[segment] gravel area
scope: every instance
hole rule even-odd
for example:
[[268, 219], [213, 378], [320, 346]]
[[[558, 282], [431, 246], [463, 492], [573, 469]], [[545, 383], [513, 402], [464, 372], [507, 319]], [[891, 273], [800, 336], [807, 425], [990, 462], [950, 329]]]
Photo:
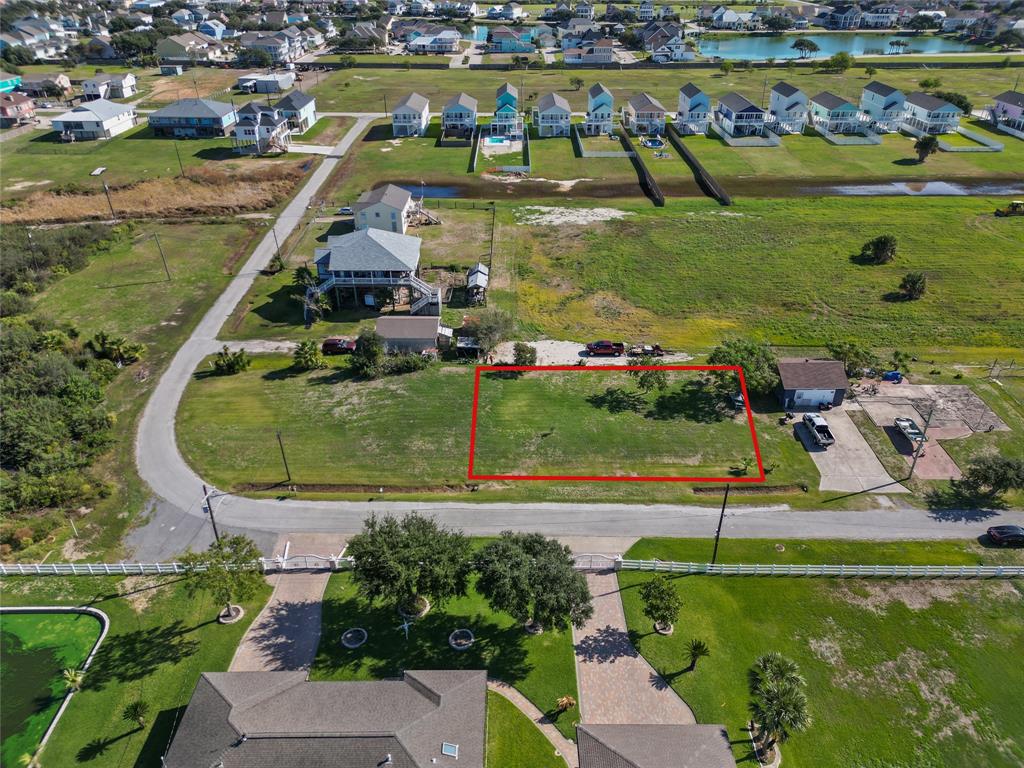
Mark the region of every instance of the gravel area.
[[[537, 350], [537, 365], [570, 365], [585, 361], [587, 365], [624, 365], [636, 359], [627, 357], [589, 357], [585, 351], [585, 346], [583, 342], [553, 340], [547, 339], [527, 343]], [[513, 347], [515, 342], [504, 342], [497, 347], [493, 356], [494, 362], [511, 362], [513, 358]], [[692, 355], [681, 352], [674, 352], [656, 359], [656, 363], [677, 364], [688, 362], [693, 359]]]

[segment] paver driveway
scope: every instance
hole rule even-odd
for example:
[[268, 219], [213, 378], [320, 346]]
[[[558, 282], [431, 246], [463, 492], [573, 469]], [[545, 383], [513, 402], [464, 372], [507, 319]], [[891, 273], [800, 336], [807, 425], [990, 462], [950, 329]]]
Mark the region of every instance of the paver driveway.
[[581, 715], [581, 722], [597, 724], [691, 724], [696, 722], [689, 707], [639, 653], [629, 639], [615, 571], [587, 572], [587, 581], [593, 598], [594, 614], [582, 630], [574, 630]]

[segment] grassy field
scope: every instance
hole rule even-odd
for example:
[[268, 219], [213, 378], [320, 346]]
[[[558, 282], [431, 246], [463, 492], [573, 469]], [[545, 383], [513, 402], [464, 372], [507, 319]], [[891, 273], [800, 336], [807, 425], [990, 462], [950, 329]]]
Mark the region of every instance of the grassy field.
[[[652, 575], [625, 571], [619, 575], [628, 626], [641, 652], [692, 707], [699, 722], [723, 723], [729, 730], [738, 760], [751, 760], [743, 729], [747, 716], [746, 672], [760, 654], [778, 650], [797, 661], [806, 679], [813, 726], [781, 746], [786, 765], [823, 767], [855, 765], [935, 767], [942, 766], [1015, 766], [1024, 760], [1024, 714], [1007, 693], [1024, 683], [1017, 660], [1024, 651], [1024, 613], [1019, 585], [1009, 582], [926, 582], [767, 578], [720, 579], [681, 577], [671, 579], [684, 604], [673, 636], [655, 636], [642, 612], [637, 587]], [[859, 542], [785, 542], [780, 553], [776, 541], [726, 540], [720, 549], [721, 562], [799, 563], [808, 562], [965, 564], [1022, 561], [1021, 553], [983, 550], [974, 544], [934, 542], [867, 543]], [[627, 553], [632, 557], [705, 561], [708, 555], [708, 541], [642, 540]], [[692, 637], [706, 641], [712, 654], [689, 672], [685, 646]]]
[[487, 747], [486, 768], [565, 768], [566, 761], [554, 754], [551, 744], [529, 718], [522, 713], [510, 702], [499, 694], [487, 691]]
[[[627, 214], [621, 219], [560, 226], [521, 226], [524, 210], [501, 206], [492, 297], [515, 311], [524, 328], [539, 335], [584, 340], [593, 337], [645, 338], [690, 349], [711, 346], [729, 335], [755, 336], [777, 344], [820, 345], [833, 338], [855, 338], [875, 347], [1015, 346], [1024, 335], [1024, 315], [1016, 298], [1024, 292], [1024, 232], [1015, 220], [994, 218], [995, 198], [839, 198], [744, 199], [726, 210], [707, 200], [670, 201], [663, 210], [621, 201], [615, 208]], [[892, 264], [872, 267], [854, 263], [862, 243], [883, 232], [897, 237], [899, 252]], [[891, 300], [902, 276], [913, 269], [925, 272], [929, 282], [925, 298], [911, 302]]]
[[[734, 416], [717, 412], [718, 401], [701, 390], [697, 373], [676, 371], [669, 373], [667, 390], [644, 395], [638, 391], [634, 380], [626, 372], [604, 371], [592, 366], [577, 372], [532, 372], [510, 379], [497, 372], [481, 375], [474, 470], [478, 475], [563, 475], [727, 477], [738, 473], [744, 459], [754, 463], [754, 446], [744, 412]], [[749, 474], [757, 474], [755, 462]]]
[[[531, 136], [530, 146], [532, 177], [538, 177], [556, 182], [551, 190], [552, 196], [566, 195], [575, 198], [608, 198], [633, 196], [642, 197], [635, 170], [629, 158], [581, 158], [574, 155], [571, 139], [562, 137], [536, 138]], [[591, 140], [589, 148], [601, 151], [621, 151], [621, 145], [602, 139], [598, 147], [592, 146], [596, 140]]]
[[[395, 627], [398, 619], [393, 607], [368, 607], [358, 595], [350, 573], [333, 574], [325, 591], [321, 642], [310, 675], [311, 680], [366, 680], [397, 676], [404, 669], [487, 669], [489, 675], [514, 685], [542, 711], [554, 710], [556, 700], [563, 695], [577, 697], [574, 660], [571, 633], [550, 631], [534, 636], [529, 635], [510, 616], [493, 612], [483, 598], [471, 588], [469, 595], [432, 610], [409, 629], [409, 640]], [[355, 650], [345, 649], [339, 641], [343, 632], [350, 627], [363, 627], [370, 635], [366, 644]], [[457, 628], [470, 628], [477, 641], [466, 651], [453, 651], [448, 644], [448, 635]], [[579, 712], [571, 710], [558, 718], [556, 725], [566, 735], [572, 737]]]
[[[467, 485], [468, 449], [473, 379], [471, 366], [434, 365], [422, 372], [370, 382], [351, 380], [344, 360], [332, 359], [333, 368], [308, 374], [294, 371], [287, 356], [257, 356], [250, 371], [230, 377], [210, 377], [203, 365], [188, 388], [177, 417], [178, 442], [188, 463], [220, 488], [275, 495], [289, 493], [279, 485], [285, 478], [276, 443], [276, 430], [280, 429], [287, 449], [293, 484], [304, 497], [379, 497], [380, 486], [388, 498], [416, 498], [596, 501], [633, 500], [638, 492], [631, 483], [527, 482], [484, 483], [476, 491]], [[804, 483], [817, 489], [818, 472], [789, 427], [778, 426], [774, 404], [757, 411], [757, 433], [765, 463], [771, 469], [767, 483], [796, 505], [821, 502], [818, 492], [803, 493], [794, 487]], [[651, 500], [699, 500], [691, 485], [676, 483], [645, 483], [644, 497]], [[596, 423], [615, 426], [617, 438], [630, 415], [618, 414], [614, 419], [588, 405]], [[615, 446], [610, 439], [604, 446], [590, 446], [592, 453], [614, 460]], [[736, 437], [735, 452], [722, 452], [722, 461], [740, 460], [739, 451], [750, 446]], [[343, 461], [323, 461], [324, 455], [345, 456]], [[650, 420], [660, 435], [668, 432]], [[712, 430], [728, 432], [722, 425], [712, 425]], [[695, 440], [702, 424], [689, 435]]]
[[[217, 607], [210, 598], [189, 599], [180, 580], [133, 577], [120, 579], [77, 577], [34, 579], [5, 578], [0, 585], [4, 605], [89, 605], [105, 612], [110, 619], [110, 630], [85, 678], [84, 687], [74, 698], [42, 755], [43, 766], [70, 766], [83, 763], [100, 768], [119, 766], [158, 768], [177, 722], [201, 672], [226, 670], [240, 639], [270, 593], [268, 586], [251, 602], [245, 604], [246, 616], [235, 625], [225, 626], [216, 623]], [[123, 706], [140, 697], [151, 705], [145, 727], [134, 726], [121, 720]]]
[[15, 766], [24, 755], [34, 753], [64, 698], [66, 687], [62, 675], [62, 669], [81, 669], [101, 632], [100, 622], [94, 617], [85, 615], [51, 613], [47, 614], [5, 614], [0, 629], [0, 646], [3, 652], [0, 662], [0, 676], [5, 692], [0, 708], [4, 735], [0, 747], [0, 763]]

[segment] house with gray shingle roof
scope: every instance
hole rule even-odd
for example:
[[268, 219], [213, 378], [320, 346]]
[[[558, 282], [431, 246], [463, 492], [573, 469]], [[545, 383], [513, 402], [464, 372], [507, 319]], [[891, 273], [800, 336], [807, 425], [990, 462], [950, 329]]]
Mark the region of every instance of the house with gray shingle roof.
[[765, 136], [766, 111], [753, 103], [743, 96], [735, 92], [731, 92], [719, 98], [715, 114], [716, 125], [731, 137], [756, 136]]
[[1000, 128], [1007, 128], [1013, 131], [1024, 132], [1024, 93], [1012, 90], [1008, 90], [996, 96], [991, 111], [994, 119]]
[[621, 119], [623, 126], [635, 135], [659, 135], [664, 133], [666, 111], [659, 101], [645, 91], [631, 97], [622, 108]]
[[486, 708], [486, 672], [482, 670], [407, 670], [400, 679], [375, 681], [308, 682], [305, 672], [239, 672], [205, 673], [200, 677], [164, 761], [165, 768], [252, 768], [256, 766], [301, 766], [305, 768], [337, 768], [341, 766], [388, 766], [392, 768], [484, 768]]
[[429, 100], [420, 94], [414, 92], [405, 96], [397, 103], [392, 112], [393, 137], [421, 136], [425, 134], [429, 120]]
[[477, 123], [478, 107], [478, 100], [463, 92], [451, 98], [444, 106], [442, 110], [442, 127], [447, 131], [470, 133], [475, 129]]
[[577, 729], [577, 745], [580, 768], [735, 768], [736, 764], [726, 729], [722, 725], [618, 724], [578, 724]]
[[561, 95], [554, 93], [547, 93], [539, 99], [532, 112], [532, 122], [540, 137], [546, 137], [569, 136], [571, 115], [571, 109], [567, 100]]
[[781, 80], [770, 91], [768, 116], [769, 122], [769, 127], [777, 133], [783, 134], [790, 133], [800, 133], [806, 123], [808, 108], [808, 100], [806, 94], [800, 89]]
[[675, 124], [678, 131], [683, 134], [698, 135], [706, 133], [709, 125], [711, 114], [710, 100], [707, 94], [693, 83], [689, 82], [680, 88], [678, 99], [678, 106]]
[[405, 189], [391, 184], [386, 184], [363, 193], [352, 207], [354, 216], [354, 225], [356, 230], [371, 229], [378, 229], [405, 234], [408, 226], [408, 222], [413, 206], [411, 193]]
[[818, 129], [835, 134], [853, 134], [861, 132], [864, 128], [861, 114], [856, 105], [828, 91], [824, 91], [809, 99], [809, 121]]
[[149, 114], [148, 122], [155, 135], [167, 137], [215, 137], [228, 135], [237, 120], [237, 114], [232, 104], [208, 99], [189, 98], [180, 100]]
[[915, 133], [938, 135], [957, 131], [962, 111], [954, 105], [944, 100], [922, 92], [912, 92], [905, 97], [905, 114], [903, 127]]
[[878, 81], [872, 81], [863, 88], [859, 104], [859, 108], [869, 121], [869, 127], [878, 132], [893, 132], [899, 129], [905, 109], [905, 96], [900, 90]]
[[105, 99], [97, 99], [82, 104], [52, 120], [52, 128], [60, 133], [62, 140], [71, 141], [101, 139], [109, 139], [130, 129], [138, 123], [134, 108], [130, 105], [112, 102]]
[[287, 118], [290, 127], [295, 134], [303, 134], [317, 122], [316, 103], [315, 98], [307, 93], [298, 90], [294, 90], [276, 102], [274, 106]]
[[611, 134], [614, 129], [614, 100], [611, 91], [601, 83], [596, 83], [588, 89], [588, 106], [584, 126], [584, 130], [587, 135], [598, 135]]
[[523, 136], [523, 119], [518, 107], [519, 90], [510, 83], [506, 82], [499, 87], [496, 92], [496, 107], [493, 119], [490, 125], [490, 134], [497, 136], [505, 136], [513, 140], [521, 140]]

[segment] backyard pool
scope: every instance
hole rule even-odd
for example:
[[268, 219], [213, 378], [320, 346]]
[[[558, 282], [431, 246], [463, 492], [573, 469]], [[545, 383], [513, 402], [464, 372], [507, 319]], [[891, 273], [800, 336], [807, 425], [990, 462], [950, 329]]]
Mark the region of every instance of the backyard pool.
[[491, 145], [502, 145], [508, 143], [509, 140], [503, 136], [490, 136], [486, 138], [486, 144]]
[[645, 139], [641, 142], [643, 146], [654, 149], [659, 149], [665, 147], [665, 143], [663, 140], [656, 138], [648, 138], [650, 139]]
[[80, 613], [17, 613], [4, 611], [0, 616], [0, 687], [4, 691], [0, 701], [0, 764], [13, 767], [21, 764], [24, 755], [33, 755], [63, 701], [66, 689], [62, 673], [65, 668], [81, 669], [103, 631], [100, 620], [94, 616]]

